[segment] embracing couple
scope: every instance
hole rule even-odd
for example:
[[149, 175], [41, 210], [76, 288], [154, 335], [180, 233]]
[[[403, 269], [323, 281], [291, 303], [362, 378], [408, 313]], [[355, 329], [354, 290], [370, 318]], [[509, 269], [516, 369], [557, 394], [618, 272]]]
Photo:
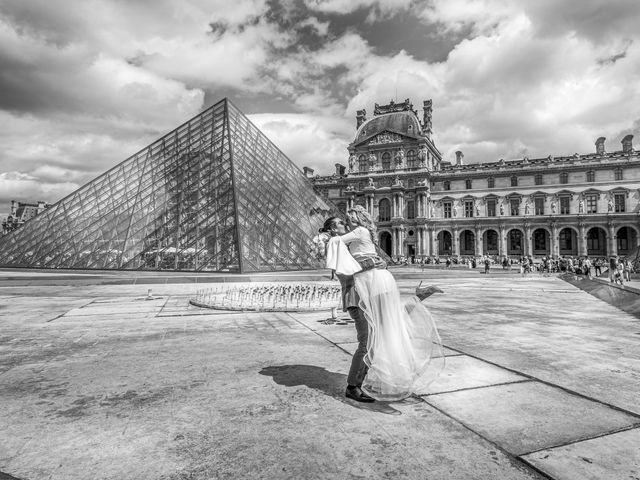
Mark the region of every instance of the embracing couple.
[[324, 250], [327, 268], [334, 270], [342, 286], [343, 308], [355, 322], [358, 343], [347, 378], [346, 397], [361, 402], [372, 402], [376, 400], [391, 401], [401, 400], [420, 390], [437, 377], [444, 365], [444, 357], [438, 333], [430, 314], [421, 302], [433, 293], [442, 291], [436, 287], [417, 287], [416, 296], [402, 303], [395, 280], [378, 254], [375, 246], [376, 226], [367, 211], [360, 205], [347, 211], [347, 225], [340, 217], [332, 217], [326, 220], [318, 240]]

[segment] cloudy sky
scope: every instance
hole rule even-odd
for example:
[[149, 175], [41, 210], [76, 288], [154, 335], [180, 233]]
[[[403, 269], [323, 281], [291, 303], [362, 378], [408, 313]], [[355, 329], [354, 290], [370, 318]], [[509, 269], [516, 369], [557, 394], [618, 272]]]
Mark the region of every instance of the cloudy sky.
[[365, 107], [370, 117], [374, 104], [410, 98], [421, 116], [422, 100], [433, 99], [434, 140], [446, 159], [453, 159], [455, 150], [463, 150], [467, 163], [592, 152], [596, 138], [605, 135], [607, 151], [619, 150], [621, 137], [631, 132], [640, 143], [640, 8], [635, 0], [104, 0], [2, 0], [0, 4], [0, 213], [7, 212], [9, 200], [55, 202], [222, 98], [227, 96], [299, 166], [311, 166], [320, 174], [332, 173], [334, 163], [347, 161], [346, 147], [355, 133], [355, 111]]

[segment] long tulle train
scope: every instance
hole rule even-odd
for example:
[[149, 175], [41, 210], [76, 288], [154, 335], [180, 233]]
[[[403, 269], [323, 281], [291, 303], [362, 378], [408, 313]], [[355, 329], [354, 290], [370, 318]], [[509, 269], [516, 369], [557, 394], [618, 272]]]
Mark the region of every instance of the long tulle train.
[[364, 312], [369, 324], [369, 335], [367, 353], [364, 357], [369, 369], [361, 389], [376, 399], [386, 401], [395, 401], [404, 399], [420, 389], [421, 391], [439, 375], [444, 366], [444, 355], [438, 331], [428, 310], [414, 297], [402, 303], [395, 279], [387, 270], [376, 269], [355, 274], [355, 286], [360, 298], [360, 307]]

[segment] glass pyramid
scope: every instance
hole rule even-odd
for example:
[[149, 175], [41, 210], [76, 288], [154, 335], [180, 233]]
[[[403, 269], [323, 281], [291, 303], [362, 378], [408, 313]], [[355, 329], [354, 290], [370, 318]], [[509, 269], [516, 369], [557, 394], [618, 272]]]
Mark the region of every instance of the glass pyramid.
[[224, 99], [60, 201], [13, 232], [0, 238], [0, 266], [51, 268], [252, 272], [317, 268], [321, 266], [314, 257], [312, 240], [326, 217], [337, 212], [333, 206], [321, 199], [299, 169], [256, 127], [228, 100]]

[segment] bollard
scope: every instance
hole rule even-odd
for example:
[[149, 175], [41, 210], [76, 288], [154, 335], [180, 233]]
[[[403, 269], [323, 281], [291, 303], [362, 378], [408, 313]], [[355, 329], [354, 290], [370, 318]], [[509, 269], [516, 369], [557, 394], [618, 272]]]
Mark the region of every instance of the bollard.
[[147, 295], [146, 300], [152, 300], [153, 298], [152, 293], [152, 289], [148, 289], [148, 291]]
[[331, 310], [331, 318], [334, 320], [338, 319], [337, 318], [337, 307], [332, 307]]

